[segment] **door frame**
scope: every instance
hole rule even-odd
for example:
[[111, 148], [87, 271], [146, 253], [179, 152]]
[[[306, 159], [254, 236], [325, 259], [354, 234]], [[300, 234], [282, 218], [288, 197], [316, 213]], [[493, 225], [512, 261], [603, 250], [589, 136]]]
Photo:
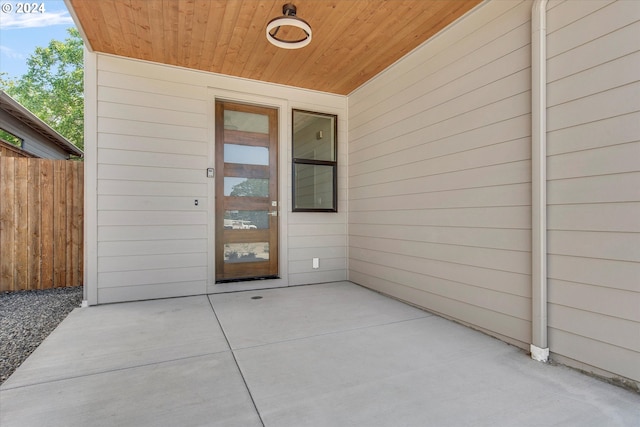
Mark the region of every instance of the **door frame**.
[[[269, 278], [279, 278], [279, 219], [278, 156], [279, 149], [278, 136], [278, 109], [218, 100], [216, 104], [216, 167], [219, 173], [216, 182], [216, 210], [215, 247], [216, 283], [245, 281]], [[267, 119], [267, 128], [259, 131], [254, 129], [242, 130], [227, 129], [226, 117], [227, 111], [231, 113], [250, 114]], [[230, 163], [226, 161], [227, 143], [254, 150], [267, 148], [266, 158], [256, 164], [239, 158]], [[247, 193], [242, 196], [227, 195], [226, 178], [243, 180], [243, 185], [249, 183], [248, 179], [254, 178], [267, 183], [265, 190], [260, 185], [260, 194]], [[254, 225], [252, 231], [248, 227], [227, 225], [227, 212], [232, 216], [232, 211], [237, 211], [241, 217], [246, 219], [249, 211], [265, 213], [264, 219], [253, 218], [259, 226]], [[235, 245], [240, 250], [247, 250], [247, 258], [243, 257], [244, 253], [236, 253], [237, 257], [234, 261], [226, 259], [226, 244]], [[224, 198], [219, 192], [225, 192]], [[249, 252], [255, 256], [249, 258]], [[268, 255], [263, 258], [265, 250]]]
[[216, 169], [214, 179], [207, 178], [208, 210], [208, 221], [207, 232], [208, 240], [207, 249], [208, 257], [207, 290], [208, 294], [225, 292], [272, 288], [288, 286], [288, 222], [289, 200], [287, 186], [289, 175], [290, 161], [288, 157], [290, 142], [290, 109], [289, 102], [285, 99], [270, 97], [214, 88], [208, 88], [208, 112], [207, 116], [208, 126], [208, 168], [215, 168], [215, 145], [216, 139], [215, 124], [215, 101], [221, 101], [259, 106], [278, 109], [278, 194], [279, 206], [278, 211], [279, 231], [278, 260], [279, 278], [275, 279], [253, 280], [228, 283], [215, 283], [215, 183], [218, 176], [222, 177]]

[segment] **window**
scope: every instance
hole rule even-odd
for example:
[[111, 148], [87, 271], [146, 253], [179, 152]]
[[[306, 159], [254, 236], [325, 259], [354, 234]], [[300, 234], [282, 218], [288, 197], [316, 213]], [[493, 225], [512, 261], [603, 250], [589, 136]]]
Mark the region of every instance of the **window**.
[[293, 135], [292, 139], [293, 165], [293, 212], [337, 212], [337, 116], [298, 110], [293, 110]]
[[22, 148], [23, 142], [22, 138], [20, 138], [17, 136], [1, 128], [0, 129], [0, 140], [1, 140], [15, 146], [19, 148]]

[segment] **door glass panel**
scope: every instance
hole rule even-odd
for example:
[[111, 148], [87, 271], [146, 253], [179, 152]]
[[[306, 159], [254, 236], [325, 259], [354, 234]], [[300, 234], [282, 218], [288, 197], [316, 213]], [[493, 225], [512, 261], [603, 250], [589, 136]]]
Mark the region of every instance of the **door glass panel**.
[[269, 242], [255, 242], [253, 243], [226, 243], [224, 246], [224, 262], [227, 263], [250, 262], [260, 262], [269, 260]]
[[224, 196], [247, 197], [269, 197], [269, 180], [267, 179], [241, 178], [237, 177], [224, 177]]
[[224, 161], [227, 163], [248, 164], [255, 165], [269, 165], [269, 149], [266, 147], [252, 146], [233, 144], [224, 144]]
[[269, 134], [269, 117], [266, 115], [251, 113], [229, 110], [224, 110], [224, 128], [228, 130], [235, 130], [247, 132], [252, 132], [265, 134]]
[[224, 222], [224, 229], [231, 229], [240, 230], [245, 229], [269, 229], [269, 218], [268, 211], [235, 210], [225, 211]]

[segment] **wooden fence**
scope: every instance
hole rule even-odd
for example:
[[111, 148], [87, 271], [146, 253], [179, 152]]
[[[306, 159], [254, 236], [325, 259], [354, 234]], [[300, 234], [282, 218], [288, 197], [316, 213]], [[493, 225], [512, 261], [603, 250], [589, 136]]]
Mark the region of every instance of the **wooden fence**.
[[82, 162], [0, 156], [0, 291], [9, 291], [74, 286], [83, 284], [83, 194], [84, 166]]

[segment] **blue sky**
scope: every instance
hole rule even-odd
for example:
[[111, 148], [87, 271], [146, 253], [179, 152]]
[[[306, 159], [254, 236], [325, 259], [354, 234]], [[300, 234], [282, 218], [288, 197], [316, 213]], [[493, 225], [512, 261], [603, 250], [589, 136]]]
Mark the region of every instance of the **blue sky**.
[[[38, 46], [46, 47], [53, 38], [62, 41], [68, 37], [67, 29], [75, 26], [63, 0], [20, 1], [10, 0], [0, 0], [0, 72], [8, 73], [11, 78], [18, 78], [27, 72], [26, 61]], [[20, 14], [18, 3], [29, 4], [43, 5], [44, 13], [39, 10], [26, 14], [24, 6]]]

